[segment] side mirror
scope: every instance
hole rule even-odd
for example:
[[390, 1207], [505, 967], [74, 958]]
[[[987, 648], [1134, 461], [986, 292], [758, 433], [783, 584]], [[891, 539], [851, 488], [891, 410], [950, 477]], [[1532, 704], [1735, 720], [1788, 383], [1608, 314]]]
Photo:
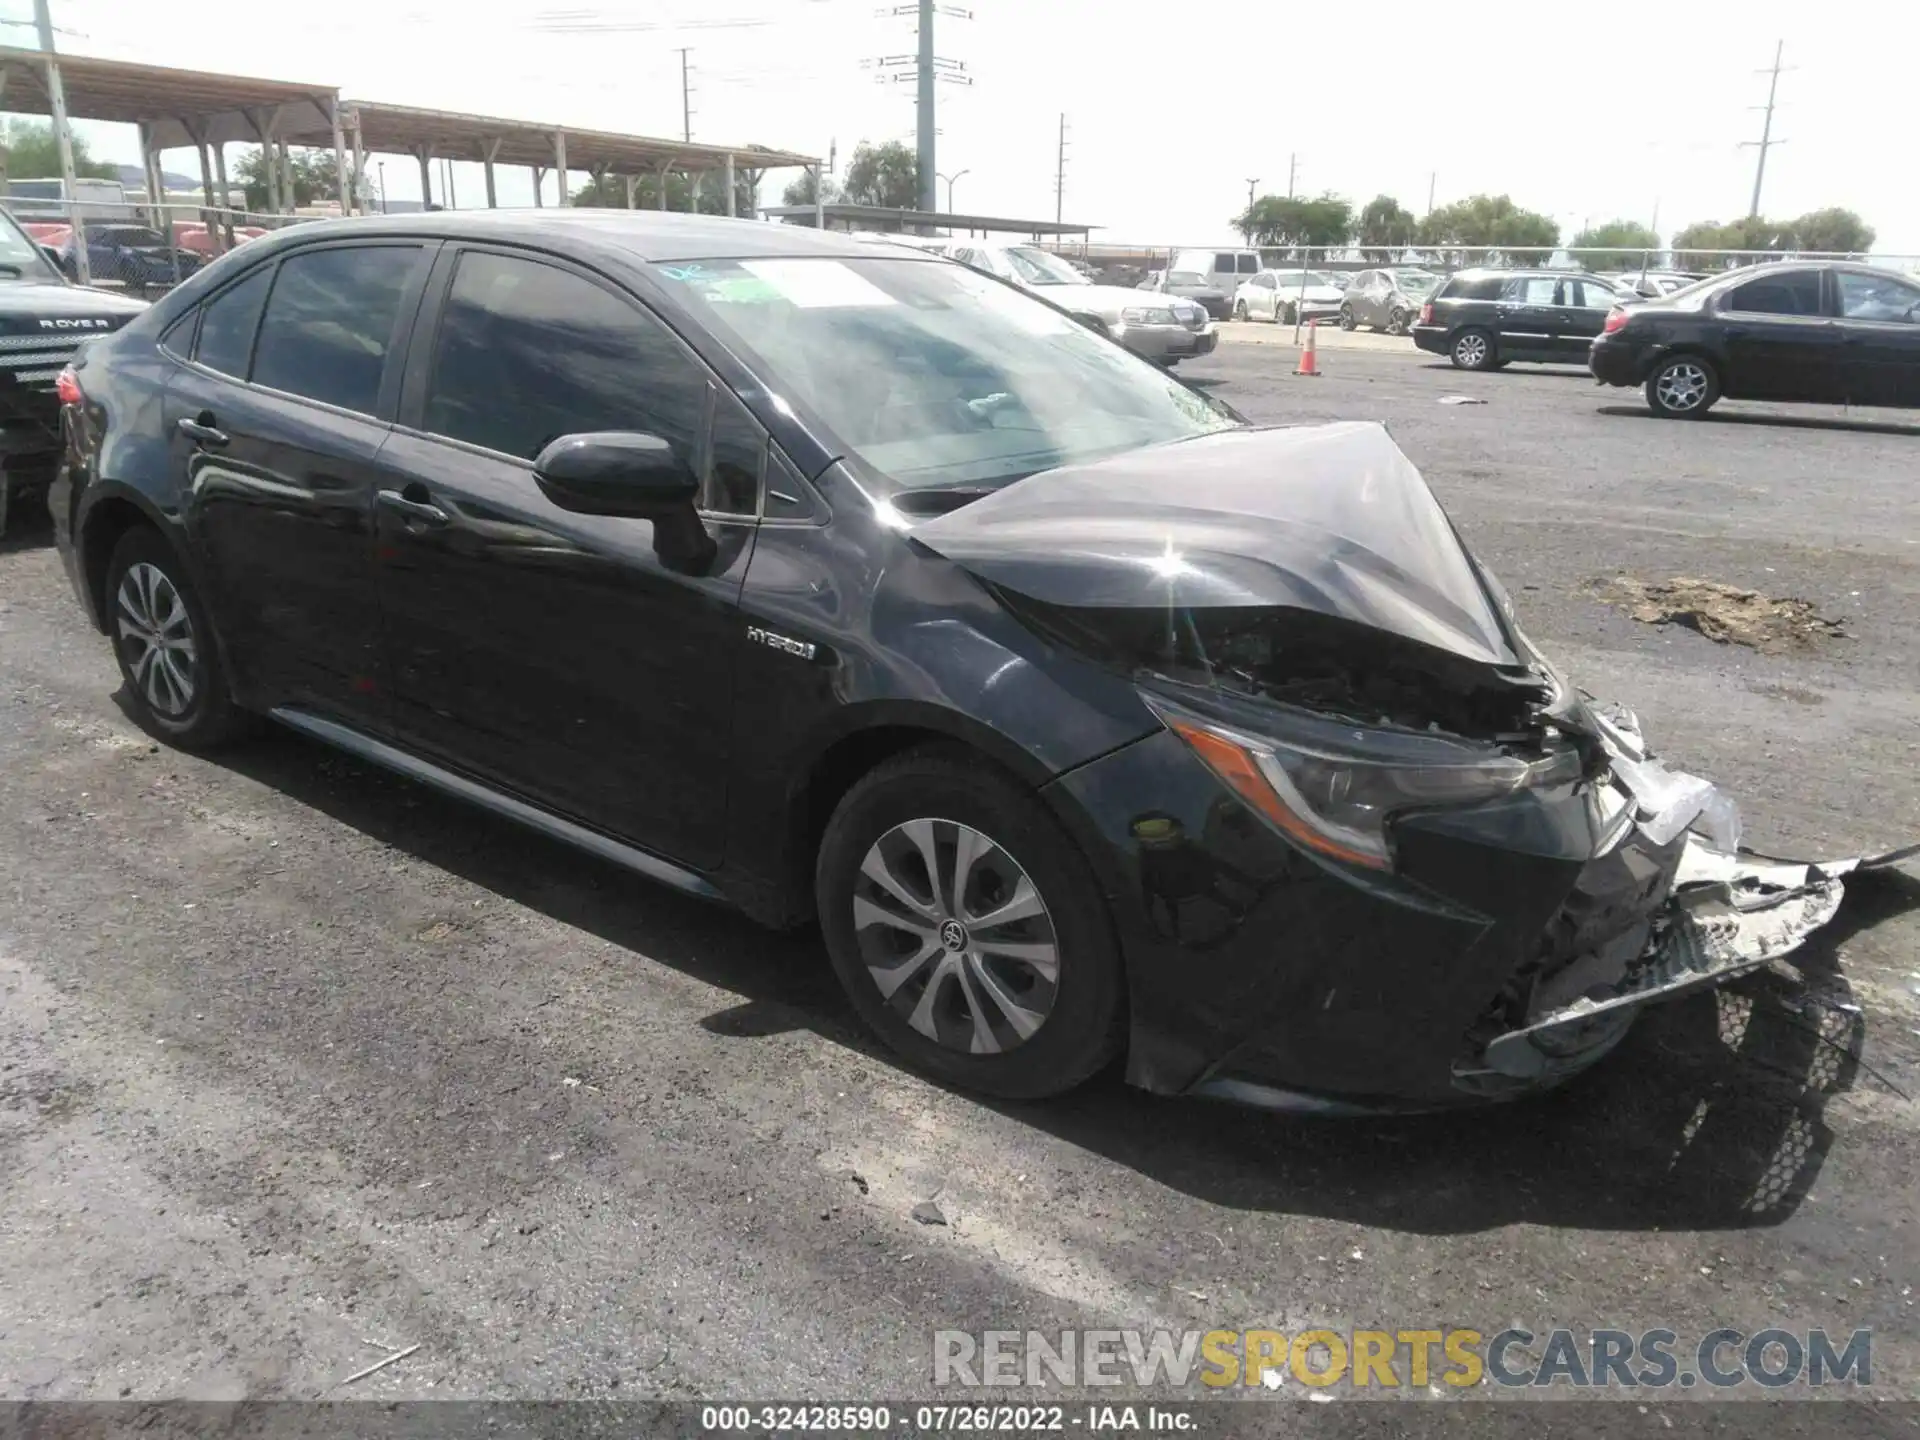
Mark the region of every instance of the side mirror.
[[535, 482], [548, 499], [563, 510], [588, 515], [648, 519], [654, 524], [654, 548], [664, 562], [675, 569], [696, 570], [710, 563], [717, 551], [696, 510], [699, 482], [691, 467], [660, 436], [639, 432], [595, 432], [562, 436], [548, 444], [534, 461]]

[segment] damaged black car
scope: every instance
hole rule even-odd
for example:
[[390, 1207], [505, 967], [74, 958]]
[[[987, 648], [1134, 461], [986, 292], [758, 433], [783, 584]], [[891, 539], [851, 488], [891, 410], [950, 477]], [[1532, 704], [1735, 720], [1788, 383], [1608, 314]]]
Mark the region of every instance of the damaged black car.
[[966, 266], [786, 227], [669, 215], [554, 211], [360, 219], [298, 228], [230, 255], [82, 354], [61, 384], [68, 454], [52, 499], [61, 548], [80, 600], [116, 649], [129, 702], [153, 733], [188, 748], [232, 742], [263, 716], [650, 877], [785, 927], [815, 923], [856, 1011], [889, 1046], [939, 1078], [1009, 1097], [1057, 1094], [1116, 1061], [1144, 1087], [1331, 1113], [1483, 1101], [1552, 1085], [1606, 1055], [1644, 1004], [1766, 963], [1831, 916], [1848, 865], [1796, 866], [1741, 854], [1735, 808], [1707, 782], [1662, 767], [1626, 710], [1594, 704], [1539, 652], [1405, 455], [1373, 424], [1260, 429], [1051, 307]]

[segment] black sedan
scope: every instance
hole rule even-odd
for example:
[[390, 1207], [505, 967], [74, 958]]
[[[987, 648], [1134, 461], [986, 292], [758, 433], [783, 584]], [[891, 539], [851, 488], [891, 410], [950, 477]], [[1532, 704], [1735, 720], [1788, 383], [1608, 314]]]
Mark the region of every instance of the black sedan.
[[1640, 1004], [1780, 952], [1675, 951], [1695, 848], [1727, 827], [1711, 786], [1662, 769], [1624, 714], [1598, 712], [1539, 655], [1414, 468], [1376, 424], [1261, 430], [1023, 291], [956, 264], [791, 227], [638, 212], [544, 211], [372, 218], [302, 227], [249, 245], [82, 352], [61, 382], [69, 455], [52, 499], [62, 557], [86, 611], [113, 642], [130, 706], [153, 734], [184, 748], [231, 742], [259, 716], [470, 801], [631, 871], [783, 926], [816, 922], [855, 1011], [891, 1046], [937, 1077], [1011, 1097], [1063, 1091], [1118, 1057], [1141, 1086], [1319, 1108], [1444, 1103], [1546, 1086], [1605, 1055]]
[[1746, 268], [1664, 298], [1614, 310], [1589, 352], [1589, 366], [1598, 383], [1643, 387], [1650, 410], [1664, 417], [1700, 418], [1721, 398], [1904, 407], [1920, 406], [1920, 283], [1892, 271], [1845, 262], [1781, 262]]

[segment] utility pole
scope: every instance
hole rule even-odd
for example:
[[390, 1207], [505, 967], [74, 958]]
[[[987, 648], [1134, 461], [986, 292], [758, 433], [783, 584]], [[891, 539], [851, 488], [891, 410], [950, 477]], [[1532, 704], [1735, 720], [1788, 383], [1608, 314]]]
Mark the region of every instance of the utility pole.
[[1758, 217], [1767, 156], [1769, 148], [1782, 142], [1771, 137], [1771, 123], [1774, 113], [1778, 79], [1782, 70], [1781, 61], [1784, 45], [1784, 40], [1777, 42], [1775, 61], [1770, 69], [1755, 72], [1770, 74], [1769, 95], [1766, 103], [1762, 138], [1756, 142], [1742, 142], [1746, 146], [1757, 146], [1758, 158], [1749, 214], [1749, 218]]
[[919, 185], [919, 208], [926, 212], [937, 212], [937, 166], [935, 132], [935, 65], [934, 28], [935, 0], [918, 0], [917, 64], [917, 162]]
[[1259, 182], [1258, 177], [1252, 177], [1247, 179], [1248, 189], [1248, 199], [1247, 207], [1250, 212], [1254, 204], [1256, 188]]
[[43, 54], [52, 124], [57, 144], [64, 193], [71, 224], [77, 278], [82, 285], [90, 285], [92, 281], [83, 217], [75, 195], [76, 179], [71, 137], [63, 86], [56, 54], [49, 0], [34, 0], [35, 21]]
[[1288, 198], [1293, 200], [1295, 193], [1295, 184], [1297, 155], [1290, 152], [1289, 165]]
[[1426, 211], [1427, 216], [1432, 214], [1434, 208], [1435, 190], [1437, 182], [1437, 171], [1430, 172], [1429, 196]]
[[691, 143], [689, 68], [689, 58], [690, 47], [678, 47], [680, 57], [681, 67], [683, 110], [683, 142]]
[[1060, 116], [1056, 174], [1056, 225], [1062, 224], [1064, 200], [1064, 173], [1066, 161], [1067, 131], [1067, 116], [1063, 112]]

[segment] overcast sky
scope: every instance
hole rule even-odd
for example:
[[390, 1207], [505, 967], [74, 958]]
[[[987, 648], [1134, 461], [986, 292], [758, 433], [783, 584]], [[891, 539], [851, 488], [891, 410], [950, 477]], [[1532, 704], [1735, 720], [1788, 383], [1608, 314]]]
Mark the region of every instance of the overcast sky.
[[[1263, 192], [1285, 193], [1291, 155], [1299, 192], [1335, 191], [1359, 203], [1384, 190], [1416, 212], [1480, 191], [1503, 192], [1575, 229], [1619, 215], [1657, 223], [1664, 235], [1692, 221], [1744, 215], [1753, 182], [1756, 138], [1776, 39], [1787, 48], [1762, 209], [1777, 217], [1834, 204], [1855, 208], [1880, 232], [1876, 250], [1920, 255], [1920, 192], [1910, 163], [1920, 6], [1701, 1], [1675, 7], [1507, 7], [1505, 14], [1449, 18], [1442, 6], [1384, 3], [1357, 10], [1229, 0], [1128, 5], [1116, 0], [957, 0], [972, 18], [939, 17], [937, 52], [965, 64], [972, 86], [940, 86], [939, 171], [965, 171], [953, 194], [959, 210], [1051, 219], [1060, 115], [1068, 116], [1065, 214], [1119, 240], [1202, 244], [1226, 239], [1253, 177]], [[354, 97], [656, 135], [681, 133], [680, 46], [691, 46], [694, 139], [848, 156], [858, 140], [913, 139], [912, 85], [877, 85], [861, 62], [914, 51], [913, 20], [880, 16], [892, 0], [357, 0], [160, 9], [147, 0], [52, 0], [61, 47], [75, 52], [337, 85]], [[132, 131], [96, 126], [88, 136], [106, 159], [135, 159]], [[418, 197], [417, 166], [389, 156], [384, 175], [394, 197]], [[502, 170], [501, 203], [530, 203], [530, 176]], [[456, 199], [469, 205], [483, 193], [477, 164], [456, 170]], [[29, 18], [25, 0], [0, 0], [0, 17]], [[786, 177], [775, 172], [761, 198], [773, 204]], [[192, 174], [191, 155], [179, 151], [168, 167]], [[31, 45], [31, 31], [14, 23], [7, 38]]]

